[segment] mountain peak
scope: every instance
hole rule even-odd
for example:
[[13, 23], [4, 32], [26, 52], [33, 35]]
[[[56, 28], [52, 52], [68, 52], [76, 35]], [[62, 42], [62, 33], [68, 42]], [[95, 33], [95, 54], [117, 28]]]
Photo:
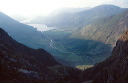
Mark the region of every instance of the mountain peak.
[[121, 8], [117, 6], [108, 4], [104, 4], [106, 5], [100, 5], [93, 8], [95, 10], [107, 10], [110, 11], [108, 10], [117, 11], [121, 9]]
[[102, 5], [97, 6], [94, 8], [99, 7], [103, 7], [106, 8], [104, 7], [115, 8], [121, 8], [119, 6], [108, 4], [104, 4]]

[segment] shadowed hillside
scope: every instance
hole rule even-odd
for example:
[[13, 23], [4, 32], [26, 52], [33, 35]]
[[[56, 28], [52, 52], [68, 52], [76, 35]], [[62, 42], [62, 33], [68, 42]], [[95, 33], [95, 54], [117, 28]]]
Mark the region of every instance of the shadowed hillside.
[[95, 66], [84, 71], [82, 75], [83, 76], [83, 80], [92, 80], [92, 83], [128, 83], [128, 64], [127, 66], [128, 62], [128, 49], [127, 51], [128, 47], [128, 29], [118, 40], [115, 47], [114, 48], [110, 57], [104, 61], [95, 65]]
[[42, 49], [32, 49], [28, 47], [17, 42], [10, 37], [5, 31], [0, 28], [0, 83], [53, 83], [51, 82], [60, 83], [71, 82], [76, 83], [74, 82], [78, 83], [78, 74], [82, 71], [77, 70], [77, 69], [65, 66], [60, 65], [49, 53]]
[[[23, 24], [15, 20], [1, 12], [0, 13], [0, 20], [1, 18], [0, 23], [0, 27], [6, 31], [6, 33], [7, 31], [10, 36], [11, 34], [11, 38], [12, 37], [17, 41], [30, 47], [37, 48], [40, 48], [38, 47], [37, 47], [37, 43], [35, 45], [35, 42], [41, 42], [43, 41], [43, 37], [41, 32], [37, 31], [34, 27]], [[43, 46], [42, 44], [41, 46]]]

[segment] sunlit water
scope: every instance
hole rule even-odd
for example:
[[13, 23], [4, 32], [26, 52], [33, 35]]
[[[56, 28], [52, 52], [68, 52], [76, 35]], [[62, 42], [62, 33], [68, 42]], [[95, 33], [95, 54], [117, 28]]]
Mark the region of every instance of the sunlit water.
[[35, 29], [36, 27], [38, 31], [46, 31], [51, 30], [56, 28], [54, 27], [47, 27], [46, 25], [40, 24], [27, 24], [34, 27]]

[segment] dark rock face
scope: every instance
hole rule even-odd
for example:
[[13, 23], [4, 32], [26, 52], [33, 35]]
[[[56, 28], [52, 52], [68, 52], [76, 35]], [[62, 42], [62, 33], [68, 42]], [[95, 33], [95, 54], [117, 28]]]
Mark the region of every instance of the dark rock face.
[[93, 80], [93, 83], [128, 83], [128, 33], [127, 35], [128, 31], [126, 31], [119, 39], [116, 44], [116, 45], [113, 50], [111, 56], [109, 58], [102, 62], [97, 64], [93, 67], [84, 71], [83, 75], [82, 75], [84, 80]]
[[57, 65], [59, 64], [49, 53], [42, 49], [32, 49], [25, 46], [19, 43], [14, 40], [9, 36], [8, 35], [4, 30], [0, 29], [0, 83], [20, 83], [21, 80], [21, 83], [32, 82], [30, 83], [39, 82], [43, 82], [45, 79], [47, 74], [46, 69], [47, 69], [46, 67]]
[[81, 83], [81, 81], [79, 79], [79, 75], [81, 72], [80, 70], [73, 68], [65, 66], [60, 65], [49, 53], [42, 49], [33, 49], [19, 43], [11, 38], [5, 31], [0, 28], [0, 83], [54, 83]]

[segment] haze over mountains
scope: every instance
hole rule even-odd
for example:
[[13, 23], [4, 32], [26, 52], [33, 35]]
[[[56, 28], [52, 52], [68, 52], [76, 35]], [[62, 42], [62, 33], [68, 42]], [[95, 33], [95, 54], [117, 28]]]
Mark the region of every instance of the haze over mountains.
[[[53, 83], [51, 82], [60, 83], [117, 83], [128, 83], [128, 75], [127, 71], [128, 67], [127, 64], [128, 62], [127, 57], [128, 53], [127, 51], [128, 29], [127, 31], [128, 25], [128, 8], [121, 8], [117, 6], [111, 5], [101, 5], [93, 8], [85, 9], [71, 9], [53, 13], [53, 15], [45, 18], [41, 16], [35, 18], [29, 22], [25, 24], [19, 22], [15, 20], [1, 12], [0, 13], [0, 54], [0, 71], [2, 72], [0, 75], [0, 82], [7, 83], [17, 82], [21, 81], [27, 83], [35, 82], [38, 83]], [[50, 26], [55, 27], [53, 30], [45, 31], [38, 31], [35, 27], [26, 24], [33, 24]], [[76, 69], [76, 67], [81, 69], [82, 68], [83, 70]], [[69, 66], [63, 66], [67, 64]], [[116, 42], [116, 47], [115, 45]]]
[[15, 20], [1, 12], [0, 13], [0, 19], [1, 17], [0, 23], [0, 27], [1, 27], [6, 31], [10, 34], [8, 35], [10, 35], [19, 42], [31, 47], [36, 48], [38, 48], [32, 43], [36, 42], [41, 41], [41, 38], [43, 38], [42, 34], [39, 30], [38, 32], [37, 29], [33, 27], [19, 22]]
[[[62, 28], [66, 29], [65, 28], [73, 30], [71, 29], [77, 29], [82, 27], [88, 24], [89, 24], [97, 19], [110, 16], [118, 14], [125, 10], [126, 9], [121, 8], [117, 6], [111, 5], [101, 5], [90, 9], [75, 13], [76, 14], [72, 14], [68, 12], [61, 13], [56, 15], [57, 16], [52, 16], [44, 18], [38, 17], [40, 18], [35, 18], [35, 19], [31, 21], [33, 22], [43, 24], [47, 24], [45, 25], [50, 26], [54, 27], [53, 26], [58, 28]], [[53, 13], [54, 15], [54, 12]]]
[[[98, 44], [98, 42], [92, 41], [92, 45], [90, 42], [90, 41], [72, 40], [68, 39], [68, 36], [72, 33], [64, 32], [55, 32], [59, 35], [55, 36], [57, 34], [53, 34], [52, 33], [52, 32], [48, 33], [44, 34], [38, 31], [33, 27], [20, 23], [14, 20], [6, 15], [2, 13], [1, 14], [1, 18], [4, 19], [0, 21], [1, 27], [5, 30], [15, 39], [19, 42], [28, 46], [32, 48], [42, 48], [46, 49], [46, 50], [54, 55], [56, 59], [60, 61], [63, 64], [75, 66], [81, 64], [93, 64], [96, 62], [101, 61], [104, 57], [105, 55], [107, 58], [108, 54], [109, 56], [110, 50], [111, 49], [105, 50], [101, 53], [102, 52], [97, 52], [96, 54], [92, 54], [92, 51], [96, 51], [96, 49], [95, 48], [97, 48], [97, 50], [104, 48], [110, 48], [110, 47], [101, 43]], [[51, 47], [51, 40], [55, 40], [57, 39], [62, 40], [59, 42], [53, 41], [55, 47], [56, 48]], [[94, 57], [97, 57], [94, 55], [102, 54], [103, 52], [107, 53], [102, 55], [103, 56], [102, 58], [95, 58]], [[73, 43], [73, 45], [69, 46], [73, 49], [70, 49], [72, 51], [69, 51], [68, 44], [71, 44], [69, 43]], [[88, 47], [79, 48], [83, 45], [87, 46]], [[64, 51], [56, 50], [55, 48], [60, 49]], [[79, 43], [77, 44], [78, 41], [84, 42], [83, 43]], [[77, 51], [81, 51], [83, 52], [76, 52], [76, 50], [77, 48]], [[93, 57], [94, 58], [95, 60], [95, 62], [93, 61]], [[67, 49], [65, 50], [61, 49], [63, 48]], [[92, 57], [89, 57], [89, 55], [92, 55]], [[64, 33], [64, 35], [60, 34], [63, 33]], [[68, 57], [64, 56], [67, 55], [68, 55]], [[93, 47], [96, 46], [95, 47], [94, 49]], [[53, 37], [50, 36], [54, 36], [54, 37]], [[51, 38], [50, 38], [48, 37], [52, 37]], [[87, 44], [84, 43], [86, 42]], [[75, 51], [75, 56], [74, 54]], [[58, 44], [60, 45], [57, 45]], [[63, 46], [60, 46], [61, 45]], [[98, 46], [100, 47], [97, 47]], [[84, 52], [85, 51], [87, 52]]]
[[[47, 26], [47, 23], [54, 22], [58, 19], [58, 22], [55, 23], [59, 25], [60, 26], [52, 25], [56, 27], [56, 30], [48, 31], [42, 33], [42, 32], [36, 30], [34, 27], [23, 24], [16, 21], [6, 15], [2, 13], [0, 13], [1, 19], [4, 19], [0, 21], [0, 26], [5, 30], [15, 39], [19, 42], [28, 46], [32, 48], [43, 48], [54, 55], [54, 56], [59, 62], [63, 64], [75, 66], [85, 64], [94, 64], [103, 60], [109, 56], [111, 52], [111, 46], [108, 45], [98, 41], [101, 41], [99, 40], [91, 39], [91, 41], [87, 39], [85, 40], [79, 40], [79, 34], [77, 35], [82, 28], [83, 25], [83, 27], [90, 23], [92, 23], [103, 18], [108, 18], [114, 15], [116, 15], [126, 10], [126, 9], [121, 8], [116, 6], [110, 5], [101, 5], [87, 10], [83, 9], [76, 11], [78, 9], [70, 9], [66, 11], [68, 12], [61, 12], [56, 15], [52, 15], [54, 16], [45, 19], [49, 21], [45, 21]], [[32, 19], [34, 20], [29, 23], [37, 23], [43, 24], [43, 21], [39, 20], [36, 22], [36, 19]], [[70, 13], [67, 11], [72, 10], [77, 12], [75, 13]], [[92, 30], [92, 32], [90, 31], [88, 35], [94, 33]], [[73, 33], [71, 32], [75, 30], [77, 30], [77, 31]], [[104, 33], [104, 35], [105, 35], [110, 33]], [[68, 30], [72, 31], [70, 32], [66, 31]], [[44, 19], [42, 18], [40, 17], [40, 19]], [[99, 37], [101, 36], [96, 35]], [[102, 37], [101, 39], [104, 40]], [[64, 28], [63, 29], [63, 30], [60, 29]], [[78, 30], [76, 29], [79, 28]], [[82, 39], [84, 38], [83, 36]], [[71, 38], [76, 38], [74, 39]], [[60, 40], [58, 41], [55, 40]], [[85, 46], [83, 47], [80, 46]], [[67, 56], [64, 55], [69, 55]]]

